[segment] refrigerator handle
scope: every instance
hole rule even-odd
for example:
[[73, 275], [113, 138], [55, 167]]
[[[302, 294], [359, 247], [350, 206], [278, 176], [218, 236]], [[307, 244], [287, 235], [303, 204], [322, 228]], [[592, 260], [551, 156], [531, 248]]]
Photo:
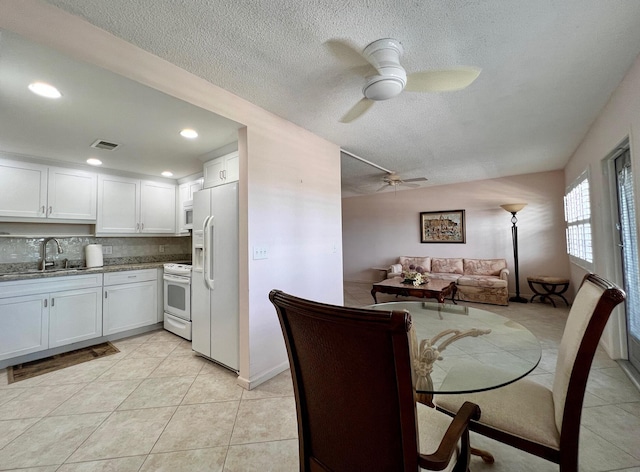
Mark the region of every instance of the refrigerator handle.
[[214, 217], [209, 215], [205, 220], [203, 231], [203, 276], [206, 287], [210, 290], [214, 289], [213, 279], [212, 275], [213, 271], [213, 257], [214, 253], [212, 245], [212, 225]]

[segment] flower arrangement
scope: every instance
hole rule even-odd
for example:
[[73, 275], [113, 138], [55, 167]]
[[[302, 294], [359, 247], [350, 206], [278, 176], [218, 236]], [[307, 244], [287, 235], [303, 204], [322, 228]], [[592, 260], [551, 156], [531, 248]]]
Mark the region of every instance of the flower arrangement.
[[404, 283], [409, 284], [413, 284], [414, 286], [418, 286], [428, 282], [428, 277], [425, 273], [424, 269], [420, 266], [415, 266], [413, 264], [409, 266], [409, 270], [401, 272], [404, 279]]

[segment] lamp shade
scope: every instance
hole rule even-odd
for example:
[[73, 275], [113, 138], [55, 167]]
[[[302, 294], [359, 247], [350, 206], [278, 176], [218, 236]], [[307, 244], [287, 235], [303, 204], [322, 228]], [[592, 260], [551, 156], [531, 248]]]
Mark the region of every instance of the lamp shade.
[[511, 213], [516, 213], [524, 208], [527, 204], [528, 203], [513, 203], [511, 204], [507, 204], [501, 205], [501, 208]]

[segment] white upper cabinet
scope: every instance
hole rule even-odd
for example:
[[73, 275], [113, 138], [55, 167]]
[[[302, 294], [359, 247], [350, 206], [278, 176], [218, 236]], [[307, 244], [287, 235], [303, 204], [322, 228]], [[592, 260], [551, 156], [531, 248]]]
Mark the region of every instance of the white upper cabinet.
[[98, 215], [96, 229], [96, 234], [172, 234], [176, 232], [176, 186], [172, 184], [140, 180], [116, 176], [100, 175], [98, 181]]
[[194, 199], [193, 198], [194, 193], [203, 189], [203, 178], [201, 178], [194, 181], [189, 182], [185, 184], [188, 188], [187, 196], [186, 200], [190, 201]]
[[19, 217], [46, 218], [47, 192], [47, 167], [35, 164], [1, 160], [0, 165], [0, 189], [0, 215], [8, 217]]
[[86, 171], [62, 168], [50, 167], [48, 171], [48, 203], [47, 214], [48, 218], [67, 219], [81, 219], [96, 220], [97, 182], [97, 174]]
[[91, 172], [79, 170], [53, 167], [18, 161], [0, 160], [0, 215], [9, 219], [36, 218], [44, 220], [48, 219], [65, 220], [96, 220], [97, 175]]
[[141, 233], [176, 233], [176, 185], [149, 181], [141, 181]]
[[204, 188], [208, 188], [227, 183], [237, 181], [239, 180], [239, 153], [237, 151], [231, 153], [209, 161], [204, 164]]
[[131, 234], [139, 232], [140, 228], [140, 180], [116, 176], [100, 175], [98, 181], [98, 215], [96, 233], [106, 233]]

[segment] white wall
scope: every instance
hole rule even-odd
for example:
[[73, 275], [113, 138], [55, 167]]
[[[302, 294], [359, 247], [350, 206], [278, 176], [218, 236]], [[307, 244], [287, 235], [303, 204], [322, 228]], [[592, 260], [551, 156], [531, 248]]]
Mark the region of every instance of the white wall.
[[[387, 192], [343, 199], [343, 223], [344, 279], [348, 281], [378, 281], [381, 274], [370, 267], [384, 267], [395, 262], [399, 255], [418, 256], [485, 258], [506, 258], [510, 269], [509, 290], [514, 294], [515, 286], [511, 232], [511, 214], [500, 208], [501, 204], [525, 202], [529, 204], [518, 214], [520, 292], [525, 295], [531, 293], [526, 281], [526, 276], [539, 274], [569, 276], [569, 263], [566, 251], [563, 210], [564, 174], [561, 170], [495, 179], [395, 192]], [[419, 214], [423, 211], [439, 211], [464, 209], [466, 218], [466, 244], [420, 243]]]
[[[95, 64], [245, 125], [239, 134], [239, 146], [241, 179], [240, 188], [240, 266], [241, 321], [240, 383], [251, 388], [287, 367], [283, 340], [275, 312], [266, 297], [271, 288], [281, 288], [294, 294], [336, 304], [342, 304], [341, 213], [340, 188], [340, 158], [339, 147], [175, 66], [120, 39], [74, 16], [35, 0], [7, 0], [0, 3], [0, 26], [35, 41], [57, 49], [75, 58]], [[268, 260], [253, 261], [250, 252], [254, 245], [268, 245], [269, 251]]]
[[[619, 266], [616, 262], [616, 248], [613, 236], [613, 227], [611, 219], [612, 208], [609, 181], [603, 170], [603, 161], [625, 138], [629, 137], [636, 192], [636, 208], [640, 208], [640, 156], [638, 152], [638, 137], [640, 130], [640, 58], [638, 58], [612, 96], [574, 153], [565, 169], [566, 184], [571, 183], [584, 169], [589, 169], [592, 210], [594, 265], [593, 271], [621, 285], [623, 281]], [[626, 335], [623, 309], [619, 308], [612, 316], [603, 336], [602, 343], [609, 354], [614, 358], [626, 358]], [[586, 271], [572, 264], [571, 277], [574, 285], [579, 284]]]

